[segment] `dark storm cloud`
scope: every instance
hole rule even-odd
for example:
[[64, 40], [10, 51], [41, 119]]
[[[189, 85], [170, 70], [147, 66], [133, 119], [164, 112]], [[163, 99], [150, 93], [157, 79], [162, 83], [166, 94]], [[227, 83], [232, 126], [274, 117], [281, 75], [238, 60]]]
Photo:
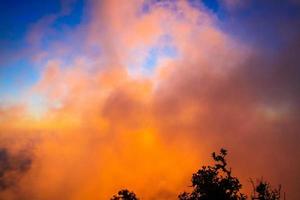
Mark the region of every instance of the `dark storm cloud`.
[[[30, 170], [32, 163], [32, 155], [31, 155], [27, 152], [23, 150], [16, 152], [11, 152], [10, 149], [4, 147], [0, 147], [0, 196], [7, 198], [8, 196], [6, 195], [13, 195], [18, 196], [19, 191], [18, 190], [18, 186], [19, 182], [26, 173]], [[25, 197], [24, 194], [21, 194], [22, 197]]]

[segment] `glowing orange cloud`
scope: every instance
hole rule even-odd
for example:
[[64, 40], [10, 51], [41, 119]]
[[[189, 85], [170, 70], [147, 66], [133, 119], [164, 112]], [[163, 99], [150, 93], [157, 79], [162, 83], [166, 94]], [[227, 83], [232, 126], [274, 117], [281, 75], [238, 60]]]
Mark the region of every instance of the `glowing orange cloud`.
[[[290, 111], [285, 105], [280, 105], [286, 109], [278, 110], [272, 106], [265, 108], [248, 84], [240, 81], [240, 75], [247, 66], [243, 65], [252, 55], [252, 49], [239, 44], [232, 38], [217, 27], [216, 18], [203, 7], [195, 8], [185, 1], [158, 3], [151, 4], [148, 12], [142, 12], [143, 1], [126, 3], [115, 0], [91, 2], [91, 21], [77, 31], [85, 33], [86, 37], [82, 48], [87, 50], [85, 54], [76, 56], [67, 64], [59, 54], [46, 61], [42, 68], [41, 79], [27, 92], [32, 98], [39, 97], [44, 99], [40, 106], [45, 109], [37, 115], [36, 110], [26, 104], [18, 107], [1, 110], [0, 137], [5, 138], [21, 138], [23, 142], [33, 141], [33, 163], [31, 169], [20, 181], [20, 195], [34, 199], [52, 200], [57, 199], [71, 200], [94, 199], [107, 199], [122, 187], [134, 190], [142, 199], [175, 199], [179, 192], [187, 189], [191, 175], [199, 166], [208, 162], [210, 152], [222, 146], [229, 148], [237, 174], [242, 176], [243, 183], [248, 177], [263, 173], [278, 181], [275, 172], [267, 172], [267, 164], [257, 162], [256, 166], [244, 166], [246, 162], [239, 160], [251, 151], [253, 145], [258, 145], [262, 152], [262, 157], [269, 155], [270, 151], [265, 149], [263, 144], [255, 141], [259, 131], [265, 131], [265, 137], [272, 137], [273, 125], [278, 123], [277, 113], [288, 116]], [[163, 45], [166, 35], [178, 53], [175, 58], [158, 62], [153, 72], [147, 76], [139, 71], [151, 48]], [[5, 191], [6, 199], [17, 199], [13, 191]], [[101, 51], [96, 56], [88, 49], [98, 47]], [[255, 155], [251, 152], [248, 159], [255, 159]], [[56, 43], [57, 48], [65, 45]], [[272, 109], [272, 117], [267, 113]]]

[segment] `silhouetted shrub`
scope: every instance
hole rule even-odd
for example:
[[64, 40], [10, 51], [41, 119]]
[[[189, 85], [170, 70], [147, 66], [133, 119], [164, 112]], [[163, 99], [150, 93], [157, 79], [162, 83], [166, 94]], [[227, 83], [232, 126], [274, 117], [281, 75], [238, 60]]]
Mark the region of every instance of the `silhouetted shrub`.
[[276, 189], [272, 189], [269, 183], [265, 181], [261, 180], [259, 181], [258, 182], [256, 186], [252, 180], [251, 180], [253, 187], [253, 194], [251, 195], [251, 199], [254, 200], [279, 200], [281, 197], [281, 186], [279, 185], [280, 186]]
[[[247, 196], [239, 191], [242, 187], [237, 177], [232, 176], [231, 168], [228, 168], [225, 158], [227, 154], [227, 150], [221, 149], [219, 154], [212, 152], [212, 157], [215, 162], [214, 166], [204, 166], [196, 173], [192, 174], [192, 183], [193, 191], [189, 193], [185, 192], [181, 193], [178, 197], [179, 200], [246, 200]], [[262, 180], [259, 180], [256, 185], [251, 181], [253, 188], [253, 193], [251, 196], [251, 200], [281, 200], [280, 192], [281, 188], [279, 185], [278, 189], [271, 189], [270, 184]], [[129, 191], [126, 189], [118, 192], [118, 195], [114, 195], [110, 200], [136, 200], [138, 199], [134, 193]]]
[[138, 200], [138, 199], [135, 194], [135, 193], [128, 191], [130, 190], [124, 189], [122, 190], [120, 190], [117, 195], [115, 195], [110, 199], [113, 200]]
[[245, 200], [246, 196], [240, 192], [242, 186], [237, 178], [232, 175], [231, 169], [228, 169], [226, 160], [225, 159], [227, 152], [225, 149], [221, 149], [219, 154], [213, 153], [212, 156], [215, 162], [216, 162], [214, 166], [203, 166], [197, 173], [193, 174], [192, 179], [192, 184], [193, 190], [190, 194], [185, 192], [179, 195], [179, 200]]

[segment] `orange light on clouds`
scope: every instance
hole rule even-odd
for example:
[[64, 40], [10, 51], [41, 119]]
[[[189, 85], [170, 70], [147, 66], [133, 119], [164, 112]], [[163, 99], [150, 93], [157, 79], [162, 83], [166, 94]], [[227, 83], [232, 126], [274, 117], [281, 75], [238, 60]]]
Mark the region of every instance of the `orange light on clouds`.
[[[20, 182], [20, 193], [33, 199], [51, 200], [56, 199], [73, 200], [92, 199], [108, 199], [120, 189], [127, 188], [135, 191], [142, 199], [175, 199], [180, 192], [188, 189], [191, 174], [201, 166], [208, 163], [210, 153], [225, 145], [233, 155], [233, 168], [242, 178], [243, 183], [250, 177], [262, 172], [277, 179], [273, 172], [267, 173], [267, 165], [237, 167], [246, 163], [240, 160], [247, 153], [250, 159], [254, 159], [256, 153], [251, 152], [253, 143], [263, 149], [262, 157], [266, 156], [269, 151], [253, 140], [258, 136], [256, 132], [263, 130], [268, 137], [274, 129], [270, 128], [276, 122], [268, 119], [277, 117], [279, 111], [271, 109], [257, 109], [256, 99], [251, 96], [252, 88], [238, 83], [240, 66], [252, 55], [253, 49], [237, 42], [228, 34], [217, 26], [217, 18], [203, 6], [198, 8], [193, 7], [186, 1], [152, 3], [148, 12], [140, 12], [144, 1], [136, 0], [130, 3], [110, 0], [108, 1], [91, 1], [91, 21], [78, 27], [76, 34], [84, 33], [86, 37], [82, 46], [85, 51], [66, 62], [59, 52], [47, 52], [56, 56], [46, 59], [41, 67], [41, 76], [35, 85], [28, 91], [25, 103], [18, 106], [0, 110], [0, 138], [10, 139], [17, 138], [24, 143], [33, 142], [33, 161], [31, 169], [24, 176]], [[146, 59], [151, 48], [163, 48], [166, 42], [176, 49], [176, 56], [159, 60], [150, 75], [144, 74], [141, 65]], [[18, 199], [14, 195], [14, 191], [6, 191], [7, 199]], [[102, 50], [96, 56], [89, 49], [96, 47]], [[56, 44], [57, 48], [63, 48], [64, 44]], [[11, 145], [7, 142], [3, 142], [7, 146]]]

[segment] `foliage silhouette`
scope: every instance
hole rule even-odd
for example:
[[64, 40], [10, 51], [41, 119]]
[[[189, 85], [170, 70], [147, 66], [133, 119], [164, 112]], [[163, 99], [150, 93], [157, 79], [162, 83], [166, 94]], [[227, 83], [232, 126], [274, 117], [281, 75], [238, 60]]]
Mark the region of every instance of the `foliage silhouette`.
[[[193, 190], [191, 193], [185, 192], [181, 193], [178, 197], [179, 200], [244, 200], [248, 199], [246, 195], [240, 192], [242, 186], [237, 177], [232, 176], [231, 168], [228, 168], [227, 162], [225, 158], [227, 154], [227, 150], [221, 149], [219, 154], [212, 152], [212, 157], [215, 162], [214, 166], [202, 166], [202, 168], [192, 175], [192, 184]], [[251, 181], [253, 188], [253, 192], [251, 196], [251, 200], [281, 200], [280, 190], [281, 192], [281, 188], [279, 185], [278, 189], [272, 189], [269, 183], [262, 180], [258, 181], [256, 186], [252, 180]], [[118, 192], [118, 195], [114, 195], [110, 200], [138, 200], [135, 194], [126, 189]]]
[[232, 175], [231, 169], [227, 169], [227, 163], [225, 159], [227, 152], [225, 149], [221, 149], [220, 154], [212, 153], [212, 157], [216, 163], [214, 166], [203, 166], [197, 173], [193, 174], [192, 179], [192, 184], [193, 190], [190, 194], [185, 192], [179, 195], [179, 200], [245, 200], [247, 195], [241, 194], [240, 190], [242, 186], [237, 178]]
[[136, 194], [126, 189], [122, 189], [124, 190], [120, 190], [117, 195], [115, 195], [110, 199], [113, 200], [139, 200], [136, 196]]
[[251, 182], [253, 186], [253, 194], [251, 195], [251, 199], [254, 200], [279, 200], [281, 197], [281, 188], [280, 184], [279, 187], [274, 189], [271, 188], [269, 183], [265, 181], [262, 180], [257, 182], [259, 183], [256, 186], [252, 180], [251, 181]]

